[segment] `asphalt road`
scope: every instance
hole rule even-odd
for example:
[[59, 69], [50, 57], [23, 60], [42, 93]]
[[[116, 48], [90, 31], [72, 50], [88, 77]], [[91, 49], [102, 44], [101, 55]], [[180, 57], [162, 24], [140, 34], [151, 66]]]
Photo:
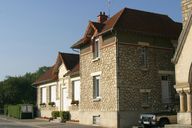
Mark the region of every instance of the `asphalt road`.
[[101, 127], [93, 126], [82, 125], [71, 123], [51, 123], [47, 121], [41, 120], [32, 119], [28, 120], [19, 120], [11, 118], [7, 118], [3, 116], [0, 115], [0, 128], [99, 128]]

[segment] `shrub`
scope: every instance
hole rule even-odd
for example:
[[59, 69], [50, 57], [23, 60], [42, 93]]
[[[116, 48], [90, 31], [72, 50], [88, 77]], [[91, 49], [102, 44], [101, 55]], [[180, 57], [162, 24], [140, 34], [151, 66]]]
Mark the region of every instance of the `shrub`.
[[54, 119], [57, 119], [55, 118], [60, 117], [60, 112], [58, 111], [52, 111], [52, 113], [51, 114]]
[[70, 120], [70, 112], [68, 111], [61, 111], [60, 114], [60, 118], [61, 116], [62, 121], [66, 121]]
[[20, 119], [21, 108], [20, 105], [8, 105], [8, 116]]
[[4, 115], [8, 115], [8, 105], [4, 105]]

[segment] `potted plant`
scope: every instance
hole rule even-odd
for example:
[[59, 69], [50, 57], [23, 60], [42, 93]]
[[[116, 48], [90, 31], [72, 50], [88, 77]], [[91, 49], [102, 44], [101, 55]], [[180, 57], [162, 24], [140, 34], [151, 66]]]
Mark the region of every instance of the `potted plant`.
[[78, 100], [74, 100], [70, 103], [78, 106], [79, 105], [79, 101]]
[[42, 107], [46, 107], [46, 103], [40, 103], [41, 108]]
[[48, 105], [54, 107], [55, 107], [55, 102], [49, 102]]

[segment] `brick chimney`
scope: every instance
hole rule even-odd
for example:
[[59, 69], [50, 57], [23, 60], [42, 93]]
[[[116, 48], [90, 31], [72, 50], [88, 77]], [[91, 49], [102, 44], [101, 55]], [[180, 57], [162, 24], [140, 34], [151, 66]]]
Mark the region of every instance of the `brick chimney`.
[[104, 13], [106, 12], [99, 12], [101, 13], [97, 16], [98, 18], [98, 22], [101, 23], [105, 22], [108, 18], [108, 16]]
[[185, 25], [190, 13], [191, 10], [192, 12], [192, 0], [183, 0], [181, 1], [182, 9], [183, 22], [183, 26], [185, 26]]

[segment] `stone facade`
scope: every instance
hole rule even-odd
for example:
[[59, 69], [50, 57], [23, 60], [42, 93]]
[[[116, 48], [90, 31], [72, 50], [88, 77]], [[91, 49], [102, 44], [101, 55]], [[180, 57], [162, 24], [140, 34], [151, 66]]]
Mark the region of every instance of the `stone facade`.
[[187, 20], [192, 9], [192, 0], [182, 0], [182, 10], [183, 22], [183, 26], [185, 26]]
[[[119, 104], [120, 122], [121, 126], [126, 126], [128, 121], [130, 125], [136, 124], [140, 113], [145, 112], [149, 112], [154, 111], [156, 112], [165, 109], [165, 105], [172, 105], [176, 103], [174, 99], [171, 104], [163, 104], [162, 101], [161, 75], [168, 75], [170, 78], [170, 80], [172, 99], [176, 98], [175, 97], [175, 93], [173, 85], [175, 84], [174, 73], [174, 67], [170, 61], [173, 55], [174, 49], [171, 43], [171, 40], [161, 38], [146, 36], [136, 34], [126, 33], [128, 34], [122, 33], [118, 38], [119, 42], [118, 43], [118, 75], [119, 99]], [[142, 47], [146, 47], [147, 51], [147, 67], [142, 67], [140, 63], [141, 58], [140, 52]], [[147, 105], [143, 104], [143, 98], [142, 90], [149, 90], [149, 101]], [[131, 35], [132, 39], [130, 37], [125, 35]]]
[[[171, 104], [162, 104], [161, 87], [161, 75], [168, 75], [170, 78], [170, 82], [172, 95], [172, 99], [176, 98], [175, 97], [175, 91], [173, 86], [175, 81], [174, 74], [174, 66], [171, 62], [174, 50], [171, 40], [167, 39], [160, 38], [140, 35], [131, 33], [120, 33], [119, 36], [100, 36], [100, 56], [99, 60], [93, 61], [92, 45], [89, 45], [81, 49], [80, 60], [81, 91], [80, 114], [82, 118], [80, 118], [80, 123], [87, 124], [93, 124], [93, 116], [99, 115], [99, 125], [108, 127], [113, 128], [122, 128], [130, 126], [137, 124], [137, 120], [139, 119], [139, 114], [143, 112], [160, 111], [165, 109], [165, 105], [174, 105], [176, 100], [172, 100]], [[101, 72], [101, 101], [93, 101], [93, 79], [91, 74], [97, 72]], [[145, 69], [140, 66], [140, 50], [143, 46], [141, 42], [147, 42], [147, 46], [148, 56], [147, 55], [148, 67]], [[149, 90], [150, 92], [149, 104], [143, 106], [142, 101], [143, 93], [142, 95], [142, 90]]]
[[[86, 124], [93, 124], [93, 116], [99, 116], [100, 118], [99, 125], [105, 126], [109, 126], [112, 128], [116, 128], [117, 126], [117, 112], [118, 108], [117, 103], [118, 105], [117, 93], [116, 72], [116, 43], [114, 39], [114, 38], [105, 41], [104, 42], [102, 37], [100, 37], [100, 45], [101, 43], [100, 52], [100, 57], [99, 59], [94, 61], [93, 58], [93, 54], [91, 48], [93, 47], [89, 46], [88, 47], [89, 51], [88, 49], [85, 53], [84, 51], [86, 50], [81, 50], [80, 59], [80, 66], [81, 88], [81, 94], [80, 111], [81, 115], [80, 122]], [[92, 74], [96, 73], [100, 71], [101, 80], [100, 85], [100, 93], [101, 99], [98, 101], [94, 101], [93, 96], [93, 78]], [[108, 42], [109, 40], [113, 40], [112, 41], [109, 45]]]

